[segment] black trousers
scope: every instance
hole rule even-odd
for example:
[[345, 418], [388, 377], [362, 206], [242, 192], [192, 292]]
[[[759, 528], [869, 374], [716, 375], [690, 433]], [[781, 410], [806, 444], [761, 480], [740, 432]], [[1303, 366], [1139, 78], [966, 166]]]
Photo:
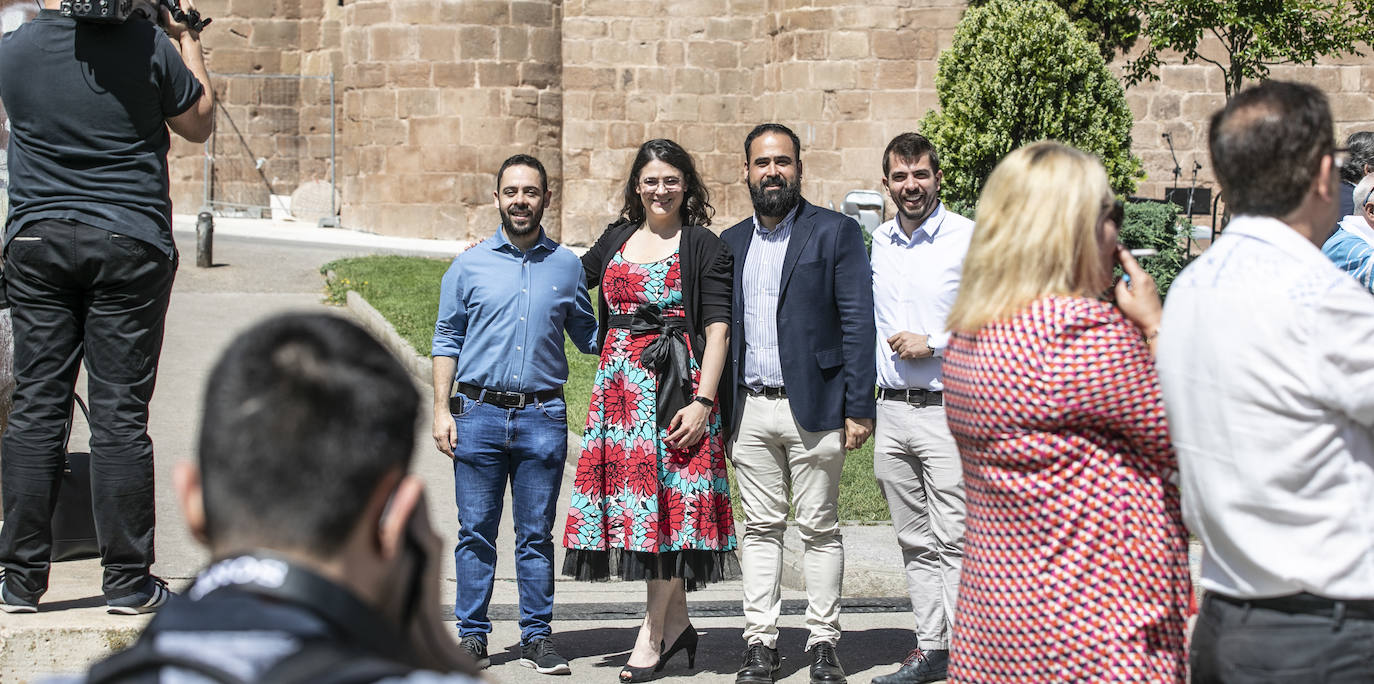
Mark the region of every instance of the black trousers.
[[6, 588], [19, 599], [36, 601], [47, 589], [51, 547], [51, 519], [65, 456], [65, 425], [72, 408], [74, 388], [83, 355], [87, 369], [93, 506], [104, 573], [101, 587], [108, 601], [144, 590], [154, 557], [154, 449], [146, 430], [176, 262], [148, 243], [72, 221], [48, 220], [31, 224], [13, 238], [5, 252], [4, 270], [13, 319], [16, 385], [13, 408], [0, 453], [0, 481], [3, 487], [4, 524], [0, 529], [0, 565], [5, 571]]
[[1203, 602], [1192, 637], [1190, 660], [1192, 684], [1334, 684], [1374, 682], [1374, 621], [1367, 616], [1359, 617], [1282, 612], [1257, 606], [1242, 606], [1208, 595]]

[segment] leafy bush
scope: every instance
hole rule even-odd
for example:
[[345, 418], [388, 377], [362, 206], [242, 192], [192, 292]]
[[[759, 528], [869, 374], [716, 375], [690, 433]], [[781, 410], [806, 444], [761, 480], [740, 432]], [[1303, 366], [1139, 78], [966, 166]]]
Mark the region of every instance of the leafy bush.
[[1140, 160], [1130, 153], [1132, 118], [1121, 84], [1107, 66], [1097, 48], [1074, 26], [1061, 8], [1046, 0], [993, 0], [968, 10], [956, 30], [952, 46], [939, 57], [936, 83], [941, 109], [927, 113], [921, 129], [940, 151], [943, 173], [942, 198], [958, 212], [973, 206], [985, 180], [999, 160], [1014, 149], [1038, 140], [1055, 139], [1101, 157], [1114, 189], [1119, 194], [1129, 194], [1142, 174]]
[[1141, 265], [1155, 280], [1161, 296], [1165, 296], [1173, 280], [1190, 259], [1181, 240], [1178, 225], [1179, 207], [1170, 203], [1145, 201], [1125, 204], [1125, 218], [1119, 232], [1119, 241], [1130, 249], [1150, 248], [1158, 250], [1158, 255], [1139, 259]]

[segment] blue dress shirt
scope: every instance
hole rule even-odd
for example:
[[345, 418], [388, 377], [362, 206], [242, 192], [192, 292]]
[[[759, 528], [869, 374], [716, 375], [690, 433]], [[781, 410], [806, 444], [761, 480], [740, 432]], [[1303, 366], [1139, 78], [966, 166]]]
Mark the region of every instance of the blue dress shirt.
[[580, 258], [545, 235], [541, 229], [539, 240], [529, 251], [523, 253], [507, 240], [501, 228], [491, 237], [457, 255], [442, 279], [438, 317], [432, 343], [432, 356], [456, 357], [456, 381], [499, 391], [528, 393], [560, 388], [568, 379], [568, 367], [563, 344], [564, 329], [579, 351], [597, 353], [597, 322], [583, 277]]

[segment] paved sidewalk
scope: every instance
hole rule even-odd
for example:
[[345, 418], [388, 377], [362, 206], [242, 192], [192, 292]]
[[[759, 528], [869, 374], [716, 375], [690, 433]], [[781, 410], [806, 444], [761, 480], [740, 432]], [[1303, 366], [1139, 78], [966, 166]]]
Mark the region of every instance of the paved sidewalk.
[[[217, 218], [213, 269], [195, 267], [194, 217], [177, 217], [177, 239], [183, 259], [174, 289], [150, 429], [157, 453], [157, 563], [153, 570], [180, 589], [207, 558], [186, 532], [169, 477], [174, 463], [193, 455], [205, 381], [210, 365], [234, 334], [268, 315], [291, 310], [325, 310], [319, 265], [336, 258], [381, 252], [442, 256], [456, 253], [463, 243], [386, 238], [340, 230]], [[0, 615], [0, 682], [26, 682], [44, 673], [81, 671], [88, 662], [130, 642], [148, 618], [107, 615], [99, 591], [99, 562], [94, 560], [56, 565], [38, 615]], [[560, 649], [573, 660], [574, 681], [613, 681], [634, 640], [644, 595], [643, 585], [559, 582], [555, 626]], [[912, 620], [907, 612], [845, 613], [841, 656], [856, 683], [889, 671], [910, 646]], [[693, 609], [724, 616], [693, 618], [703, 636], [694, 681], [731, 682], [741, 652], [738, 582], [716, 585], [690, 596]], [[503, 524], [493, 614], [497, 624], [491, 641], [495, 665], [487, 675], [500, 682], [550, 681], [519, 665], [510, 523]], [[421, 423], [416, 430], [415, 470], [428, 482], [430, 513], [449, 549], [455, 541], [456, 528], [451, 463], [430, 446], [429, 427]], [[804, 617], [792, 613], [782, 618], [785, 682], [806, 682]], [[873, 527], [852, 538], [854, 558], [894, 547], [889, 527]], [[452, 555], [445, 553], [443, 600], [451, 604], [454, 590]], [[689, 676], [681, 656], [668, 669], [669, 677]], [[862, 564], [849, 565], [850, 585], [862, 585]], [[793, 607], [805, 594], [790, 589], [783, 594]], [[78, 444], [87, 436], [79, 430], [73, 441]], [[575, 463], [568, 463], [567, 478], [571, 478]], [[563, 528], [562, 514], [554, 530]]]

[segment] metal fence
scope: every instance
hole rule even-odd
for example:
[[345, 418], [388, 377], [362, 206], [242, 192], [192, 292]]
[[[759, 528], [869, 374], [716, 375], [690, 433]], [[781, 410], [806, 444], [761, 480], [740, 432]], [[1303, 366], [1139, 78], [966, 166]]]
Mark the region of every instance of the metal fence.
[[298, 219], [331, 223], [338, 214], [335, 174], [337, 134], [337, 112], [334, 75], [310, 76], [283, 74], [214, 74], [210, 77], [217, 90], [214, 134], [205, 147], [204, 206], [217, 215], [263, 218], [291, 215]]

